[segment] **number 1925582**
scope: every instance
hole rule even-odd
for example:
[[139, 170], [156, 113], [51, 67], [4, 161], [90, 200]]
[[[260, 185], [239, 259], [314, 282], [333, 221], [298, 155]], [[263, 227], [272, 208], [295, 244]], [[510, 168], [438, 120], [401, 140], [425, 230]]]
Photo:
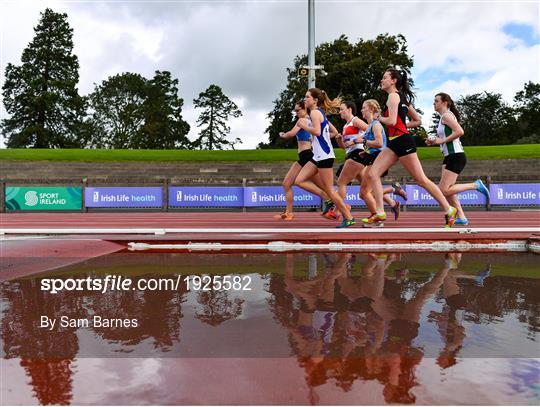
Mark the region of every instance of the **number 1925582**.
[[214, 276], [207, 275], [197, 276], [199, 275], [185, 276], [184, 280], [187, 285], [188, 290], [202, 291], [221, 290], [230, 291], [228, 290], [241, 291], [251, 291], [251, 276], [247, 275], [242, 276], [234, 275], [212, 275]]

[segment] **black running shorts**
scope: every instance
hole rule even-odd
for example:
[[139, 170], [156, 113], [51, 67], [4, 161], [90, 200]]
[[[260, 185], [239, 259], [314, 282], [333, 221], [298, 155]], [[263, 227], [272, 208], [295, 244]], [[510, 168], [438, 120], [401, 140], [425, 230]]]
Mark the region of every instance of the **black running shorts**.
[[345, 157], [345, 161], [349, 159], [361, 164], [359, 157], [359, 155], [363, 153], [363, 150], [357, 148], [351, 152]]
[[402, 157], [416, 152], [416, 144], [413, 136], [409, 134], [403, 134], [403, 135], [396, 137], [391, 140], [387, 141], [387, 147], [395, 153], [398, 157]]
[[[359, 156], [360, 158], [360, 163], [366, 167], [372, 165], [377, 157], [380, 153], [380, 151], [376, 151], [378, 152], [371, 154], [364, 152]], [[382, 174], [382, 178], [388, 175], [388, 170]]]
[[334, 158], [327, 158], [329, 159], [319, 160], [321, 161], [316, 161], [312, 159], [310, 161], [314, 163], [317, 167], [318, 168], [333, 168], [334, 160]]
[[363, 152], [359, 157], [359, 163], [365, 166], [371, 166], [379, 154], [381, 152], [376, 152], [372, 154], [368, 154], [367, 152]]
[[313, 152], [310, 148], [309, 150], [304, 150], [298, 153], [298, 157], [299, 157], [298, 161], [297, 161], [301, 166], [302, 167], [313, 158]]
[[462, 153], [458, 153], [450, 154], [444, 158], [443, 163], [443, 167], [447, 170], [459, 174], [463, 171], [467, 161], [465, 153], [461, 152]]

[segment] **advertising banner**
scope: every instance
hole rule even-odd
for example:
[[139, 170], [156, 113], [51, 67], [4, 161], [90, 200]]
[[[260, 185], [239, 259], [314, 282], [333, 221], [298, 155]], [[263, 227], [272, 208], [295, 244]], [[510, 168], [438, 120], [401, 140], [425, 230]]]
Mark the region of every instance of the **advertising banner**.
[[[248, 187], [244, 188], [244, 202], [246, 207], [272, 207], [276, 206], [285, 207], [285, 195], [283, 187], [271, 187]], [[298, 187], [293, 187], [294, 199], [294, 205], [298, 207], [318, 207], [321, 203], [320, 197], [312, 194]]]
[[45, 211], [64, 210], [82, 210], [82, 187], [56, 187], [8, 186], [5, 191], [5, 203], [6, 211], [26, 211], [41, 210]]
[[[409, 206], [435, 206], [439, 204], [425, 189], [416, 185], [407, 185], [406, 190], [408, 197], [406, 204]], [[486, 197], [474, 189], [470, 191], [466, 191], [458, 194], [458, 196], [462, 205], [486, 205]]]
[[169, 187], [169, 207], [243, 207], [244, 199], [243, 187], [185, 187]]
[[531, 183], [527, 184], [491, 184], [489, 188], [490, 189], [491, 205], [540, 205], [540, 184], [536, 183], [534, 184]]
[[159, 208], [163, 207], [163, 191], [162, 187], [87, 187], [85, 190], [85, 204], [87, 208]]

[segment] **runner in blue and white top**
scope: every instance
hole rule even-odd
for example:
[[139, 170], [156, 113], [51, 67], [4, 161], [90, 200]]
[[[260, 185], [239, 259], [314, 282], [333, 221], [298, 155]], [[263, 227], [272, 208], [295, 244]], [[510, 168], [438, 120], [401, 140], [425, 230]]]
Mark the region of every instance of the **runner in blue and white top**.
[[[333, 165], [333, 161], [335, 157], [331, 141], [330, 132], [330, 124], [327, 118], [323, 109], [319, 108], [318, 110], [321, 114], [323, 119], [320, 125], [320, 135], [313, 138], [313, 157], [312, 161], [320, 168], [328, 168], [328, 164], [331, 168]], [[329, 161], [331, 158], [332, 162]]]
[[[372, 217], [376, 212], [376, 202], [373, 193], [373, 189], [369, 179], [371, 167], [377, 157], [387, 146], [387, 139], [384, 128], [378, 119], [381, 111], [379, 103], [373, 99], [369, 99], [364, 102], [361, 110], [362, 116], [369, 124], [365, 132], [362, 140], [365, 151], [359, 155], [359, 162], [364, 168], [361, 177], [361, 186], [360, 190], [362, 199], [364, 200]], [[400, 196], [406, 201], [408, 196], [399, 183], [395, 182], [392, 186], [383, 188], [383, 199], [385, 203], [389, 205], [394, 215], [394, 219], [398, 220], [400, 213], [400, 202], [391, 198], [389, 194], [394, 193]], [[382, 175], [387, 175], [387, 172]]]
[[[339, 195], [334, 189], [333, 184], [333, 165], [335, 157], [330, 138], [331, 133], [335, 136], [338, 132], [332, 124], [327, 121], [326, 113], [332, 114], [337, 112], [341, 103], [341, 99], [337, 98], [332, 101], [325, 92], [317, 88], [310, 88], [305, 95], [304, 102], [306, 107], [310, 112], [310, 116], [312, 123], [312, 127], [307, 126], [305, 123], [300, 124], [301, 127], [309, 132], [314, 136], [313, 145], [313, 150], [314, 156], [311, 162], [307, 163], [302, 169], [295, 182], [299, 186], [304, 189], [315, 194], [321, 195], [326, 194], [328, 198], [325, 205], [325, 210], [335, 204], [344, 217], [342, 224], [337, 227], [348, 227], [352, 226], [356, 223], [349, 210]], [[313, 183], [311, 179], [317, 172], [321, 179], [323, 186], [322, 190]]]
[[459, 123], [460, 116], [457, 108], [451, 97], [445, 93], [438, 93], [434, 99], [434, 109], [439, 114], [440, 118], [437, 129], [436, 137], [430, 137], [424, 141], [428, 146], [435, 145], [439, 145], [441, 152], [444, 157], [441, 178], [439, 185], [440, 189], [450, 204], [457, 209], [457, 218], [454, 225], [468, 225], [469, 223], [460, 204], [457, 194], [469, 190], [477, 190], [489, 199], [489, 192], [487, 188], [480, 179], [477, 180], [472, 183], [456, 184], [457, 179], [459, 175], [463, 170], [466, 164], [466, 156], [462, 145], [460, 139], [465, 133]]

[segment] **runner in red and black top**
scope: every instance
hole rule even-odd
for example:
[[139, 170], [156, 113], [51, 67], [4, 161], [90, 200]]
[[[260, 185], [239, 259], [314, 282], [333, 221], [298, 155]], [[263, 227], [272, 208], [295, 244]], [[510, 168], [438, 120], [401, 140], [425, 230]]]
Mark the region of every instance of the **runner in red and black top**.
[[[407, 126], [407, 117], [409, 113], [409, 106], [404, 95], [398, 92], [399, 100], [396, 121], [394, 125], [387, 124], [386, 126], [388, 141], [387, 147], [391, 149], [398, 157], [401, 157], [416, 152], [416, 144], [413, 137], [399, 137], [406, 135], [410, 136]], [[387, 104], [384, 109], [382, 114], [382, 118], [389, 118], [389, 108]], [[418, 125], [421, 124], [421, 119], [415, 111], [411, 114], [418, 116]], [[385, 120], [381, 120], [381, 123], [385, 124]], [[414, 124], [417, 120], [414, 120], [410, 123]]]
[[[416, 146], [413, 136], [409, 133], [408, 128], [420, 126], [421, 118], [412, 106], [415, 96], [411, 89], [406, 72], [389, 67], [385, 72], [381, 81], [381, 89], [388, 93], [387, 104], [379, 121], [386, 126], [386, 133], [388, 137], [387, 147], [378, 156], [372, 166], [369, 177], [376, 203], [376, 213], [365, 220], [364, 227], [381, 227], [386, 219], [383, 203], [383, 189], [380, 177], [399, 160], [403, 166], [415, 180], [417, 184], [427, 190], [439, 204], [445, 212], [445, 227], [452, 227], [456, 219], [457, 210], [449, 204], [442, 192], [433, 182], [426, 177], [416, 152]], [[411, 119], [408, 123], [407, 116]]]

